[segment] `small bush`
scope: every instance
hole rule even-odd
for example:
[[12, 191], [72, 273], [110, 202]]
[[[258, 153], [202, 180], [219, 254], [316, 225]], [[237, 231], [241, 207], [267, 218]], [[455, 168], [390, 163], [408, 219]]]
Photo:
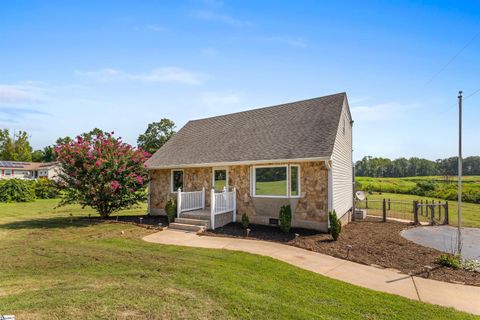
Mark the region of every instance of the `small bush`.
[[175, 220], [177, 213], [177, 205], [175, 200], [173, 199], [169, 199], [166, 204], [165, 209], [168, 219], [169, 223], [175, 222], [173, 221]]
[[42, 199], [51, 199], [58, 198], [60, 193], [59, 188], [55, 181], [44, 178], [40, 178], [35, 184], [35, 193], [37, 198]]
[[443, 266], [452, 268], [457, 269], [461, 267], [461, 261], [459, 257], [457, 256], [452, 255], [448, 254], [442, 254], [436, 259], [436, 263]]
[[338, 241], [337, 240], [340, 235], [342, 229], [342, 225], [336, 214], [335, 209], [333, 212], [329, 212], [329, 218], [330, 224], [329, 233], [331, 234], [334, 241]]
[[241, 222], [244, 229], [248, 228], [249, 224], [249, 219], [247, 214], [245, 213], [243, 213], [241, 218]]
[[461, 264], [462, 268], [468, 271], [470, 271], [480, 273], [480, 260], [470, 259], [464, 259]]
[[432, 181], [420, 181], [416, 183], [416, 187], [413, 189], [413, 193], [420, 196], [427, 196], [436, 189], [436, 183]]
[[35, 197], [34, 181], [25, 180], [17, 179], [8, 179], [0, 182], [0, 202], [31, 202], [35, 200], [36, 196]]
[[283, 205], [280, 210], [279, 216], [280, 228], [283, 232], [287, 233], [290, 231], [291, 227], [292, 214], [290, 205]]

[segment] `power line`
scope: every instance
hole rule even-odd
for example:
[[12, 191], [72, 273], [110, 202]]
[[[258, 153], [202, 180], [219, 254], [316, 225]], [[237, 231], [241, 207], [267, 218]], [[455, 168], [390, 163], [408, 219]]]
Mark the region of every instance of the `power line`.
[[463, 100], [465, 100], [473, 96], [479, 92], [480, 92], [480, 88], [476, 90], [471, 94], [463, 98]]
[[480, 35], [480, 31], [479, 31], [451, 58], [444, 66], [427, 81], [424, 86], [425, 87], [429, 84], [447, 68], [463, 51], [474, 42], [475, 39]]
[[[437, 113], [435, 117], [441, 116], [442, 115], [449, 111], [453, 108], [457, 106], [459, 104], [455, 103], [446, 108], [442, 111], [438, 113]], [[480, 92], [480, 88], [479, 88], [467, 96], [463, 97], [463, 101], [468, 100], [466, 99], [470, 98], [476, 94]]]

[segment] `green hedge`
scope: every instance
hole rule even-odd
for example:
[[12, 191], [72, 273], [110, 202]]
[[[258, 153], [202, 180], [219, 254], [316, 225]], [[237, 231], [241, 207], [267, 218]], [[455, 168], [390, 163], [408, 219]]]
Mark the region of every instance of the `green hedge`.
[[0, 202], [33, 202], [36, 198], [34, 184], [32, 181], [16, 179], [9, 179], [5, 180], [0, 180]]
[[31, 202], [38, 198], [41, 199], [50, 199], [59, 197], [60, 190], [54, 181], [46, 179], [33, 180], [11, 179], [6, 179], [4, 180], [0, 180], [0, 202]]

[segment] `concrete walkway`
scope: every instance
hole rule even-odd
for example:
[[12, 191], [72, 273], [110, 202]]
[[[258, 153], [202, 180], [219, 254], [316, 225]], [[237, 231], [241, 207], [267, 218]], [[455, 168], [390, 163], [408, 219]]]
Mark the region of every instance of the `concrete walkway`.
[[[439, 250], [440, 251], [451, 253], [455, 251], [457, 246], [457, 228], [450, 226], [430, 226], [426, 227], [421, 227], [402, 230], [401, 235], [407, 239], [421, 245]], [[462, 228], [462, 255], [464, 258], [475, 259], [480, 259], [480, 228]]]
[[194, 233], [174, 230], [165, 230], [147, 236], [142, 239], [148, 242], [204, 248], [224, 249], [240, 251], [267, 256], [283, 261], [295, 266], [329, 277], [374, 290], [395, 294], [412, 299], [454, 308], [458, 310], [480, 315], [480, 287], [469, 286], [449, 283], [409, 276], [390, 269], [381, 269], [352, 262], [313, 252], [287, 245], [265, 241], [220, 237], [200, 236]]

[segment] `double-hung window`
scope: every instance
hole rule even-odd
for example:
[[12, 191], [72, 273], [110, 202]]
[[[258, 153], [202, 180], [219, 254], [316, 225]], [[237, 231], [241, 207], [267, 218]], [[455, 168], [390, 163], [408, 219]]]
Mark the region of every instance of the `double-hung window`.
[[179, 188], [182, 188], [183, 190], [184, 178], [184, 172], [185, 171], [176, 169], [171, 171], [171, 192], [173, 193], [177, 192]]
[[213, 182], [212, 180], [213, 188], [217, 191], [222, 191], [224, 188], [228, 186], [228, 173], [226, 168], [214, 168], [213, 171]]
[[300, 167], [297, 165], [279, 165], [277, 166], [257, 166], [253, 168], [253, 195], [256, 197], [279, 198], [300, 197]]

